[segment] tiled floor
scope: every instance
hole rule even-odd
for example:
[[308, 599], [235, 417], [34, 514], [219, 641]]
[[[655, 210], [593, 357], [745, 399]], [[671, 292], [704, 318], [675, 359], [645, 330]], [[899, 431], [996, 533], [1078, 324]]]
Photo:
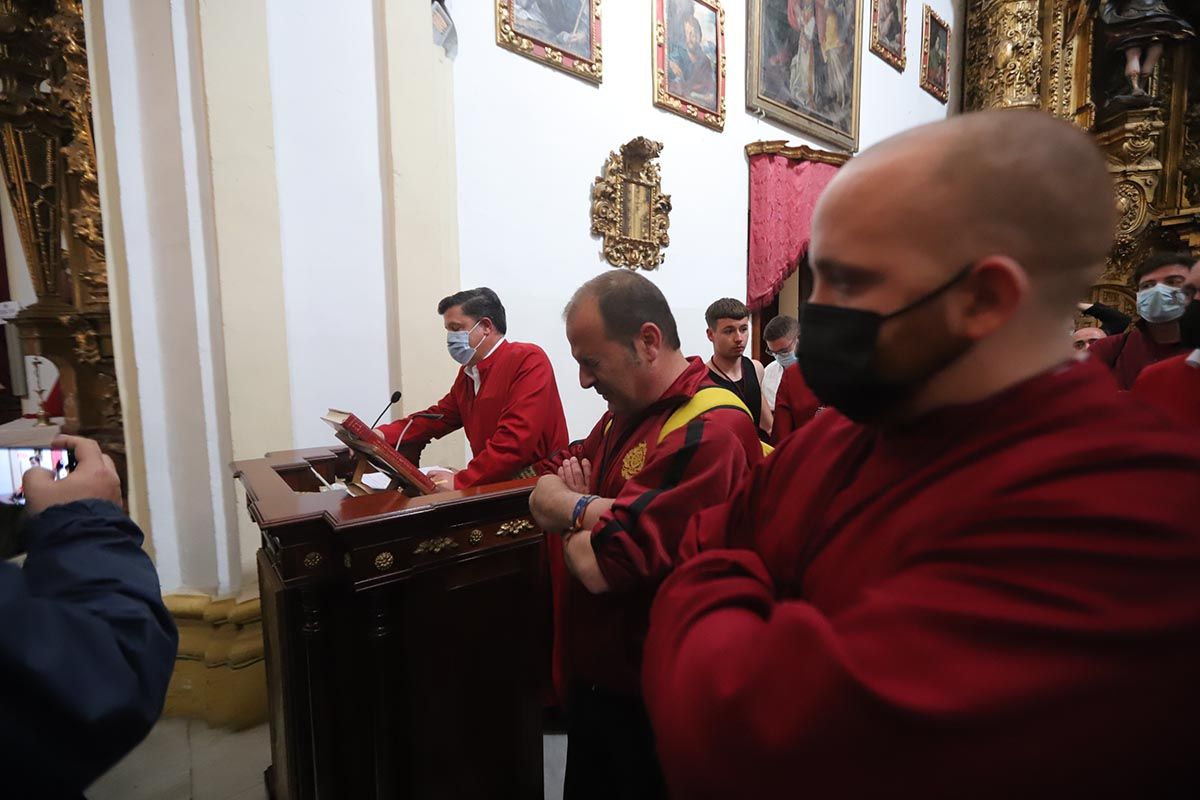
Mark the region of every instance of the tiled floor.
[[[142, 744], [87, 792], [88, 800], [266, 800], [261, 774], [269, 762], [269, 732], [265, 725], [237, 733], [211, 729], [204, 722], [173, 719], [161, 720]], [[566, 736], [548, 734], [544, 739], [544, 779], [546, 800], [561, 800], [566, 751]]]

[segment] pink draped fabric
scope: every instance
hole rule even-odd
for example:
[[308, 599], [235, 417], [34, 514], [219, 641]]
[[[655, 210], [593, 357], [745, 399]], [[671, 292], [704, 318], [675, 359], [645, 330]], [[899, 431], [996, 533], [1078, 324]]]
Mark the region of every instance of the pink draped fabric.
[[796, 269], [800, 259], [808, 246], [813, 209], [821, 192], [836, 173], [837, 167], [822, 163], [789, 159], [781, 155], [763, 155], [750, 156], [749, 229], [749, 248], [747, 304], [752, 310], [757, 310], [770, 303], [784, 282]]

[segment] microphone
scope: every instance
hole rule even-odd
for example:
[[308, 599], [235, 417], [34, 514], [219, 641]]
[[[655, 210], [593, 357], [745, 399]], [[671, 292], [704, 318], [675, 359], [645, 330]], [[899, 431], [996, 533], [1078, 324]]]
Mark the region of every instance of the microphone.
[[442, 419], [445, 414], [435, 413], [428, 413], [423, 412], [410, 415], [409, 420], [399, 436], [396, 443], [395, 448], [398, 452], [401, 443], [408, 430], [417, 418], [428, 419]]
[[374, 429], [378, 423], [391, 407], [401, 399], [402, 393], [398, 390], [392, 393], [390, 401], [377, 418], [370, 428]]

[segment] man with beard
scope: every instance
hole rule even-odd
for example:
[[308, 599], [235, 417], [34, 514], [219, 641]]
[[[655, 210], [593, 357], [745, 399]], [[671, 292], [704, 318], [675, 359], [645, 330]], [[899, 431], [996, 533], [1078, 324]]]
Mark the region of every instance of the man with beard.
[[830, 409], [783, 442], [727, 502], [694, 516], [681, 548], [684, 558], [655, 597], [645, 649], [643, 684], [664, 772], [675, 797], [940, 797], [1196, 796], [1194, 725], [1200, 710], [1200, 535], [1191, 498], [1200, 497], [1200, 434], [1176, 426], [1114, 387], [1100, 363], [1075, 360], [1065, 331], [1077, 300], [1100, 275], [1116, 221], [1106, 161], [1084, 132], [1038, 111], [968, 114], [901, 134], [859, 155], [840, 170], [818, 202], [812, 224], [813, 293], [801, 312], [799, 358], [807, 384]]

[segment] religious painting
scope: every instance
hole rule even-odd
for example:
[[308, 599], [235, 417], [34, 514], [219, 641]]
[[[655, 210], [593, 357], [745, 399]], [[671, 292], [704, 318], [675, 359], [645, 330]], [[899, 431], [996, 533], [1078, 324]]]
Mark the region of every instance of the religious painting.
[[950, 29], [946, 22], [928, 6], [924, 6], [924, 17], [920, 77], [920, 84], [922, 88], [944, 103], [948, 101], [950, 66]]
[[871, 0], [871, 22], [870, 51], [902, 73], [906, 66], [905, 42], [906, 34], [906, 0]]
[[804, 134], [826, 141], [851, 152], [857, 149], [859, 133], [861, 46], [859, 0], [749, 0], [747, 34], [747, 106], [750, 110]]
[[725, 120], [725, 65], [724, 12], [718, 0], [654, 0], [654, 105], [721, 131]]
[[600, 0], [496, 0], [496, 42], [500, 46], [593, 83], [601, 83], [602, 76]]

